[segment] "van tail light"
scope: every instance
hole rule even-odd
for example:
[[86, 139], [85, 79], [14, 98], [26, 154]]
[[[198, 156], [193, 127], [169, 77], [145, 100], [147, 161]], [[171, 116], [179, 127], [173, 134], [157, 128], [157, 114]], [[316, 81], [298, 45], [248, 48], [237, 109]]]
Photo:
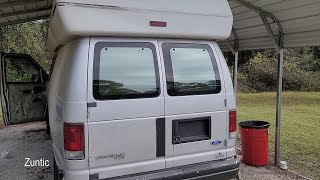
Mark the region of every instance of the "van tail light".
[[82, 124], [74, 124], [64, 123], [64, 145], [65, 155], [66, 159], [75, 160], [79, 160], [84, 159], [84, 125]]
[[229, 113], [229, 138], [232, 139], [236, 138], [237, 121], [236, 114], [236, 110], [230, 110]]

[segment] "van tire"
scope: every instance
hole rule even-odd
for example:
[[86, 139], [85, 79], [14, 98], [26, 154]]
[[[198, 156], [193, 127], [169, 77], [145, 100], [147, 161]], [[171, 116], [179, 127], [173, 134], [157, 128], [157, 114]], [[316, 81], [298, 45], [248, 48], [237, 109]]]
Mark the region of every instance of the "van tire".
[[46, 122], [46, 132], [49, 137], [51, 134], [50, 130], [49, 117], [48, 112], [46, 112], [45, 120]]
[[53, 166], [54, 170], [54, 180], [62, 180], [63, 176], [63, 175], [59, 170], [54, 157], [53, 158], [53, 164], [54, 168]]

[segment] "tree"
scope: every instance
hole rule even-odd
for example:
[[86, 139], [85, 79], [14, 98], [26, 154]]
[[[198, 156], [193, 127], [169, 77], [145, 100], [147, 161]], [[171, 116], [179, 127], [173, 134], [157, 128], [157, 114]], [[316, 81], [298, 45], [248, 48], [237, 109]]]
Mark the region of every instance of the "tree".
[[49, 70], [51, 62], [51, 56], [47, 49], [46, 40], [47, 39], [48, 21], [41, 20], [19, 24], [0, 27], [0, 42], [1, 40], [0, 48], [1, 52], [10, 53], [16, 53], [29, 54], [47, 71]]

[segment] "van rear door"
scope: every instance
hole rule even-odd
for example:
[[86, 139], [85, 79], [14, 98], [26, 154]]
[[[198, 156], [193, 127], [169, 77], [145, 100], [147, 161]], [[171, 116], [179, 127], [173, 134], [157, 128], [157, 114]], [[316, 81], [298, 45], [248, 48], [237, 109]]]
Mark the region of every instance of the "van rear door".
[[164, 83], [166, 134], [166, 167], [173, 167], [215, 160], [226, 159], [226, 149], [224, 141], [227, 139], [227, 116], [225, 102], [225, 90], [221, 70], [211, 42], [188, 42], [172, 40], [158, 42], [161, 48], [164, 65], [166, 83]]
[[92, 38], [90, 44], [88, 80], [88, 110], [90, 114], [88, 120], [89, 142], [90, 174], [99, 174], [99, 179], [114, 177], [143, 172], [156, 170], [165, 168], [164, 129], [164, 98], [161, 90], [162, 74], [159, 70], [158, 52], [157, 41], [128, 40], [100, 38]]

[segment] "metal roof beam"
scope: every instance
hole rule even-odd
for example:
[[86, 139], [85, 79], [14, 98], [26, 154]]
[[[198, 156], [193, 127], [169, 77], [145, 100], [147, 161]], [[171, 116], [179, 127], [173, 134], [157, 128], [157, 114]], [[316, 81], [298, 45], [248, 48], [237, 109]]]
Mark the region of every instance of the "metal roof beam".
[[281, 32], [282, 34], [283, 32], [283, 30], [280, 22], [277, 17], [276, 17], [270, 12], [266, 11], [261, 8], [254, 5], [244, 0], [233, 0], [240, 4], [246, 7], [251, 10], [256, 12], [260, 14], [262, 14], [274, 20], [277, 25], [278, 25], [279, 29]]
[[[280, 49], [283, 48], [283, 29], [281, 24], [277, 17], [275, 16], [270, 12], [266, 11], [261, 8], [250, 3], [244, 0], [233, 0], [240, 4], [255, 12], [259, 13], [260, 17], [261, 17], [264, 24], [272, 40], [275, 45], [277, 53], [279, 53]], [[267, 19], [267, 17], [271, 18], [277, 25], [279, 30], [279, 40], [276, 39], [271, 27]]]
[[0, 3], [0, 8], [13, 6], [16, 5], [20, 5], [33, 3], [42, 2], [47, 2], [47, 0], [21, 0], [19, 1], [15, 1]]
[[35, 9], [24, 11], [14, 12], [5, 14], [1, 14], [0, 17], [1, 18], [6, 18], [14, 16], [22, 15], [27, 14], [39, 12], [52, 10], [51, 9], [51, 7], [47, 7], [45, 8]]
[[22, 23], [33, 21], [42, 19], [46, 19], [50, 17], [50, 14], [47, 14], [49, 15], [35, 17], [33, 18], [22, 19], [14, 21], [9, 21], [4, 23], [0, 23], [0, 27], [10, 25]]
[[234, 55], [237, 51], [234, 47], [229, 39], [227, 39], [226, 42], [229, 48]]
[[234, 35], [235, 40], [234, 47], [236, 51], [238, 51], [239, 45], [239, 40], [236, 32], [235, 29], [232, 28], [232, 32], [231, 30], [233, 37]]
[[226, 42], [229, 48], [232, 52], [234, 55], [238, 50], [239, 44], [239, 40], [237, 35], [234, 29], [233, 28], [231, 32], [235, 39], [234, 42], [234, 44], [232, 44], [230, 38], [226, 40]]
[[260, 16], [266, 28], [268, 33], [272, 40], [274, 45], [275, 45], [275, 48], [278, 54], [280, 51], [281, 47], [280, 43], [277, 39], [266, 17], [267, 16], [265, 16], [261, 13], [260, 12]]

